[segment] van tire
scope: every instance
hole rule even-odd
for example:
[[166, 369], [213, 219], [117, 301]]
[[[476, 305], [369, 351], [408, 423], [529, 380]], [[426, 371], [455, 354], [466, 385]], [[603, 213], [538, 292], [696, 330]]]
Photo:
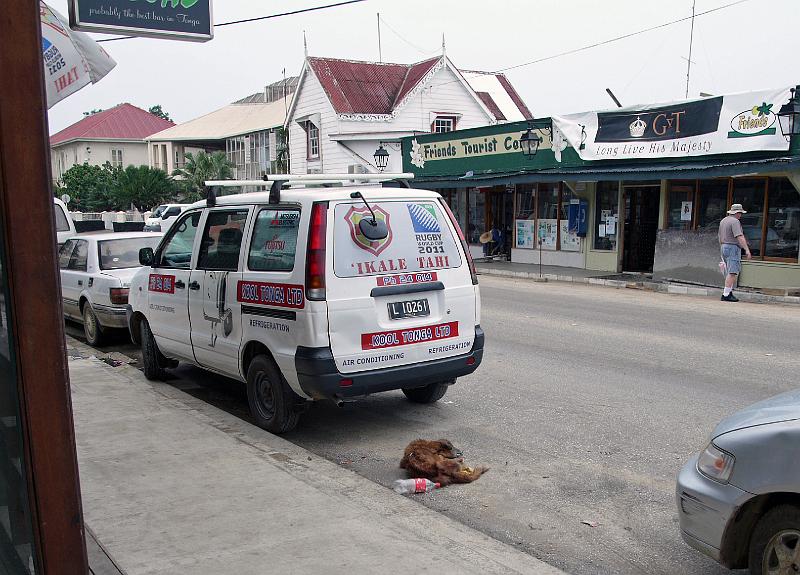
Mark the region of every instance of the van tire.
[[259, 355], [252, 360], [247, 372], [247, 393], [250, 410], [256, 424], [269, 432], [276, 434], [281, 434], [291, 431], [297, 426], [300, 416], [299, 410], [294, 407], [301, 400], [291, 389], [273, 361], [265, 355]]
[[455, 383], [453, 382], [442, 382], [427, 385], [427, 386], [416, 388], [403, 388], [402, 390], [408, 400], [414, 403], [427, 404], [434, 403], [444, 396], [450, 383]]
[[148, 380], [161, 380], [166, 378], [167, 374], [163, 367], [167, 360], [158, 349], [156, 342], [150, 329], [147, 320], [142, 319], [140, 323], [140, 330], [141, 346], [143, 365], [143, 373]]

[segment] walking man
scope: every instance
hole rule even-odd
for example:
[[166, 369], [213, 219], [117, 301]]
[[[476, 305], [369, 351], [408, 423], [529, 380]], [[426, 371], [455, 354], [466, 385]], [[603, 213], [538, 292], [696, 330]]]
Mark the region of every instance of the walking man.
[[721, 248], [721, 256], [726, 266], [727, 272], [723, 294], [721, 297], [721, 301], [735, 302], [740, 301], [732, 293], [737, 277], [741, 270], [741, 250], [743, 249], [748, 260], [752, 257], [748, 244], [743, 232], [740, 220], [742, 214], [747, 213], [739, 203], [732, 205], [726, 216], [720, 223], [718, 235]]

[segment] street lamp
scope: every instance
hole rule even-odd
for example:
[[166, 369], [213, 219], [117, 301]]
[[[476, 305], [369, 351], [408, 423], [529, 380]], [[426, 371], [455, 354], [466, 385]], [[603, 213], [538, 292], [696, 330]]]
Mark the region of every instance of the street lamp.
[[795, 95], [795, 88], [792, 88], [789, 101], [781, 107], [777, 115], [779, 120], [780, 127], [783, 135], [789, 140], [792, 136], [796, 136], [800, 135], [800, 100]]
[[375, 162], [376, 166], [382, 173], [387, 166], [389, 159], [389, 153], [383, 146], [381, 142], [378, 148], [373, 155]]
[[537, 153], [543, 139], [538, 132], [543, 131], [552, 134], [552, 125], [549, 119], [545, 120], [532, 120], [528, 121], [528, 127], [526, 132], [520, 137], [519, 142], [521, 148], [524, 155], [529, 158], [533, 158]]

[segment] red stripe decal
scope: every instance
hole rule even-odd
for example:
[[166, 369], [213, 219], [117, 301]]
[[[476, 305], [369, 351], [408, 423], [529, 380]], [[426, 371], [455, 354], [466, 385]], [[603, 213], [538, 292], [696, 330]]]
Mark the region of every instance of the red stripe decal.
[[237, 288], [237, 301], [242, 303], [301, 309], [304, 307], [304, 286], [300, 285], [282, 284], [248, 281], [239, 281]]
[[419, 272], [417, 273], [411, 273], [388, 276], [376, 277], [378, 287], [403, 285], [428, 282], [437, 281], [438, 277], [436, 272]]
[[458, 336], [458, 322], [449, 322], [441, 324], [416, 328], [401, 329], [389, 331], [364, 334], [361, 335], [361, 344], [362, 350], [368, 350], [407, 345], [450, 338]]
[[148, 291], [153, 292], [173, 294], [175, 291], [175, 275], [149, 274]]

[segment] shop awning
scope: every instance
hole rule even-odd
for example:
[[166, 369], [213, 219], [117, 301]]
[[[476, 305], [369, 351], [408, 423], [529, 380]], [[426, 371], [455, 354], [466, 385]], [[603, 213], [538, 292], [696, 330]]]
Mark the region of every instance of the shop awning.
[[410, 182], [413, 187], [455, 188], [472, 187], [482, 187], [508, 184], [563, 181], [602, 181], [680, 179], [694, 179], [767, 174], [800, 171], [800, 156], [788, 156], [775, 158], [738, 160], [714, 160], [652, 164], [602, 165], [563, 169], [549, 169], [526, 172], [483, 173], [455, 178], [451, 176], [416, 178]]

